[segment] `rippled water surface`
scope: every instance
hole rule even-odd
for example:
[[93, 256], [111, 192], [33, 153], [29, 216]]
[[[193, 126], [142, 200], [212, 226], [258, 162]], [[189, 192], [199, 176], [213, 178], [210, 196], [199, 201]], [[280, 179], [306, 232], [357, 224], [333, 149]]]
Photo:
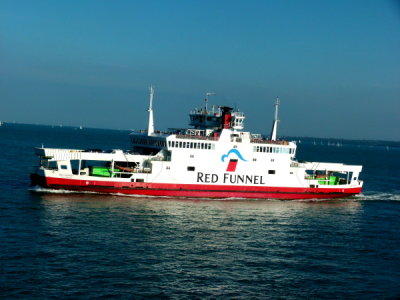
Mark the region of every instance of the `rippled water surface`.
[[243, 299], [259, 298], [288, 299], [308, 298], [327, 299], [387, 299], [400, 297], [400, 186], [397, 172], [400, 162], [398, 148], [365, 144], [352, 144], [335, 147], [303, 143], [299, 145], [298, 156], [303, 159], [359, 163], [365, 165], [362, 177], [366, 182], [363, 195], [349, 199], [310, 201], [290, 201], [225, 199], [219, 201], [203, 199], [142, 198], [129, 196], [67, 193], [50, 193], [44, 190], [29, 191], [29, 166], [37, 164], [31, 148], [43, 144], [50, 147], [105, 148], [129, 148], [127, 132], [100, 130], [78, 130], [35, 126], [9, 125], [0, 128], [1, 166], [0, 222], [1, 254], [0, 296], [6, 298], [112, 298], [143, 298], [204, 299], [226, 298]]

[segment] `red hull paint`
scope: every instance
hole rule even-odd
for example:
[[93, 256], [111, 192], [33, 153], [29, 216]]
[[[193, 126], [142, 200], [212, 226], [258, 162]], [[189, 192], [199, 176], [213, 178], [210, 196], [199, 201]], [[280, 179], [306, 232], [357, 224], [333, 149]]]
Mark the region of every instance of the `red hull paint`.
[[361, 187], [353, 188], [300, 188], [278, 187], [252, 186], [203, 185], [193, 184], [171, 184], [149, 183], [125, 182], [110, 182], [91, 180], [81, 180], [54, 178], [49, 177], [45, 178], [37, 175], [32, 178], [33, 183], [48, 188], [52, 188], [79, 191], [89, 191], [103, 193], [112, 193], [131, 194], [147, 196], [193, 197], [206, 198], [252, 198], [261, 199], [265, 198], [272, 199], [301, 199], [324, 198], [335, 198], [352, 196], [361, 193]]

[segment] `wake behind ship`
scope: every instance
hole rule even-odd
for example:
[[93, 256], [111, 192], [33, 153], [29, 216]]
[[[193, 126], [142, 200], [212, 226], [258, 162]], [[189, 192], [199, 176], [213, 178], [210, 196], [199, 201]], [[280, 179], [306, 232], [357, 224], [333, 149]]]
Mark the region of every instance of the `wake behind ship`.
[[214, 106], [207, 108], [209, 92], [204, 107], [190, 112], [190, 129], [175, 129], [168, 132], [158, 132], [154, 131], [153, 104], [154, 89], [150, 88], [149, 122], [147, 131], [132, 132], [130, 136], [133, 148], [129, 151], [118, 150], [108, 151], [72, 149], [34, 148], [40, 162], [31, 176], [32, 185], [38, 185], [45, 188], [69, 190], [81, 192], [118, 193], [152, 196], [219, 198], [296, 199], [344, 197], [361, 193], [363, 182], [358, 179], [363, 166], [337, 163], [309, 162], [300, 162], [295, 159], [297, 145], [293, 142], [277, 139], [277, 133], [279, 98], [275, 103], [275, 116], [270, 138], [265, 138], [259, 134], [243, 131], [245, 117], [244, 113], [227, 106]]

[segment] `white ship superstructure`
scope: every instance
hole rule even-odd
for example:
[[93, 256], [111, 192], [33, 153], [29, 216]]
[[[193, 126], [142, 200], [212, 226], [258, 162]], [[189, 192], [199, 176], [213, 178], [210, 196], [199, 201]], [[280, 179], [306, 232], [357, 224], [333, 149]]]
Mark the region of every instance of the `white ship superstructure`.
[[219, 198], [266, 198], [289, 199], [343, 197], [361, 193], [363, 182], [358, 178], [363, 166], [336, 163], [300, 162], [295, 159], [296, 151], [296, 143], [277, 139], [277, 130], [279, 98], [275, 103], [275, 117], [271, 134], [269, 138], [243, 130], [245, 117], [244, 113], [227, 106], [213, 106], [209, 110], [207, 98], [205, 107], [190, 112], [190, 129], [175, 129], [168, 132], [154, 131], [153, 104], [154, 89], [150, 88], [149, 125], [146, 131], [131, 133], [132, 150], [128, 151], [116, 150], [109, 152], [68, 149], [36, 148], [35, 151], [41, 161], [32, 177], [32, 182], [43, 187], [79, 191], [92, 191], [104, 193], [119, 193], [152, 196]]

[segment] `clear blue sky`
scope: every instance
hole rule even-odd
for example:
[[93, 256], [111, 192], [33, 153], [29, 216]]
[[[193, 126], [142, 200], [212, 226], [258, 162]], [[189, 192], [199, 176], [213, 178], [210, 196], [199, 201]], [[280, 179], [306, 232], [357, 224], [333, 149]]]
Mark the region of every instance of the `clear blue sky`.
[[344, 138], [400, 140], [400, 1], [356, 0], [299, 1], [295, 0], [257, 1], [166, 1], [122, 1], [95, 0], [91, 1], [51, 0], [1, 0], [0, 5], [0, 120], [28, 123], [78, 125], [89, 127], [134, 129], [147, 128], [148, 85], [153, 84], [156, 88], [155, 101], [155, 121], [157, 129], [187, 126], [189, 109], [201, 106], [206, 92], [216, 92], [217, 96], [210, 98], [211, 103], [236, 106], [247, 114], [246, 128], [254, 132], [269, 133], [273, 116], [273, 103], [276, 96], [281, 98], [281, 106], [279, 135]]

